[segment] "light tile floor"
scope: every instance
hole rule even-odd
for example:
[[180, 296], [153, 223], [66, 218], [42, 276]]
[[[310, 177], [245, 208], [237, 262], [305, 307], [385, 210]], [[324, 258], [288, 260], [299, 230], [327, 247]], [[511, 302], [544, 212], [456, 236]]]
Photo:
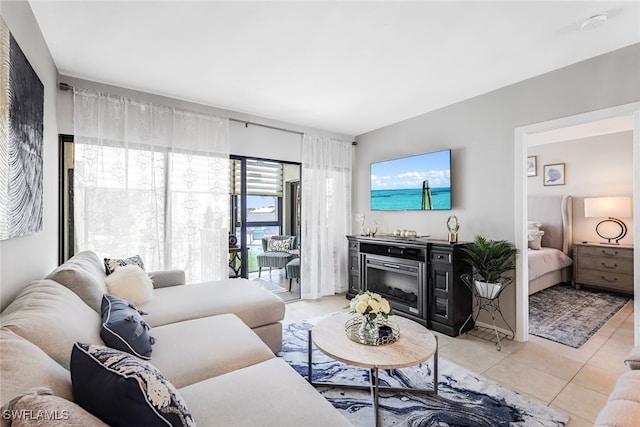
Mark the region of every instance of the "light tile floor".
[[[582, 348], [576, 349], [534, 336], [527, 342], [503, 341], [502, 350], [497, 352], [493, 343], [472, 336], [452, 338], [436, 332], [439, 342], [441, 356], [485, 377], [501, 384], [545, 405], [555, 408], [571, 416], [570, 427], [591, 426], [606, 401], [619, 375], [626, 370], [623, 359], [633, 346], [633, 300], [631, 300], [596, 333]], [[341, 294], [312, 301], [305, 300], [287, 303], [285, 323], [291, 323], [314, 318], [344, 309], [347, 302], [345, 295]]]

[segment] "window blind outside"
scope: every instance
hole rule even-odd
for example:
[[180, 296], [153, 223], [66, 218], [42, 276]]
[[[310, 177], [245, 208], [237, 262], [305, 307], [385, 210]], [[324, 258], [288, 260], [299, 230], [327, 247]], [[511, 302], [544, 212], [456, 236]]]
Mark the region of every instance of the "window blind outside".
[[[247, 171], [246, 170], [247, 191], [247, 195], [255, 195], [283, 197], [283, 169], [281, 163], [258, 160], [246, 159]], [[231, 180], [232, 184], [231, 188], [234, 195], [241, 195], [241, 162], [238, 160], [232, 160], [232, 166], [231, 171], [232, 175]]]

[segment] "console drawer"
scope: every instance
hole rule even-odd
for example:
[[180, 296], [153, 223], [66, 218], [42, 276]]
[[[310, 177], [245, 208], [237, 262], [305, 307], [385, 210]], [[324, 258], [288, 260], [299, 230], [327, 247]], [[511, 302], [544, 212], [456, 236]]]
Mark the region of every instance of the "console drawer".
[[432, 249], [431, 252], [430, 258], [431, 262], [451, 264], [452, 262], [452, 252], [443, 250]]

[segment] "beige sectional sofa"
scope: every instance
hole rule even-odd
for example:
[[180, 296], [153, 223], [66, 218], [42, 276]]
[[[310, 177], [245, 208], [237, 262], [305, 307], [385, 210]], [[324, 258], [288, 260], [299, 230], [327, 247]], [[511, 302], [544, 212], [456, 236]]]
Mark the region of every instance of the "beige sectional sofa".
[[[140, 308], [150, 314], [142, 317], [151, 326], [150, 333], [155, 339], [149, 362], [170, 381], [184, 401], [197, 426], [301, 426], [352, 425], [339, 412], [285, 362], [273, 354], [281, 348], [284, 305], [280, 299], [243, 279], [197, 284], [174, 284], [185, 280], [180, 271], [152, 276], [154, 284], [153, 299]], [[102, 319], [97, 301], [106, 290], [100, 260], [94, 252], [85, 252], [77, 255], [44, 279], [28, 284], [0, 315], [0, 401], [1, 405], [27, 402], [14, 398], [36, 387], [47, 387], [58, 400], [53, 406], [58, 409], [63, 401], [72, 408], [60, 425], [104, 425], [74, 402], [78, 396], [74, 396], [70, 369], [73, 363], [71, 354], [76, 342], [105, 345], [100, 336]]]
[[625, 359], [626, 364], [630, 370], [622, 374], [618, 379], [614, 389], [610, 395], [607, 404], [601, 411], [595, 422], [595, 426], [600, 427], [635, 427], [640, 425], [640, 345], [637, 345]]

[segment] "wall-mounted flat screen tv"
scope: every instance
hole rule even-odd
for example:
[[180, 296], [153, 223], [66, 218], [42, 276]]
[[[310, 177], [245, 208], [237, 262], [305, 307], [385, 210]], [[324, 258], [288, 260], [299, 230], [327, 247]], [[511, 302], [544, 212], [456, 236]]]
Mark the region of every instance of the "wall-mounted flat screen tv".
[[451, 197], [451, 181], [450, 177], [451, 161], [451, 149], [434, 152], [374, 163], [371, 164], [371, 210], [382, 211], [409, 210], [452, 210]]

